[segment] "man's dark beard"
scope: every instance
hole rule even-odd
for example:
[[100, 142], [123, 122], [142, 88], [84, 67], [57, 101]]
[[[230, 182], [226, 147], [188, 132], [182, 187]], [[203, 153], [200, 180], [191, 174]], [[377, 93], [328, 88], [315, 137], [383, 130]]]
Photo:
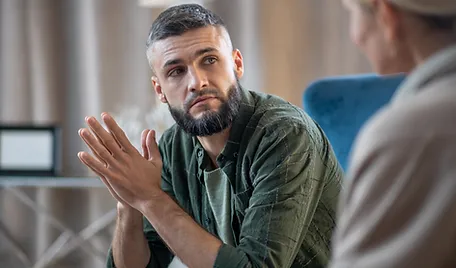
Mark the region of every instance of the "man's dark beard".
[[[241, 88], [239, 81], [236, 79], [236, 83], [230, 87], [226, 98], [220, 95], [220, 91], [215, 89], [203, 89], [192, 95], [189, 100], [186, 101], [184, 105], [184, 110], [172, 107], [168, 103], [169, 110], [176, 123], [186, 132], [194, 136], [209, 136], [220, 132], [230, 126], [232, 122], [238, 114], [241, 100], [240, 92]], [[205, 95], [209, 95], [214, 96], [222, 103], [218, 111], [206, 111], [200, 118], [195, 119], [189, 112], [191, 105], [195, 99]]]

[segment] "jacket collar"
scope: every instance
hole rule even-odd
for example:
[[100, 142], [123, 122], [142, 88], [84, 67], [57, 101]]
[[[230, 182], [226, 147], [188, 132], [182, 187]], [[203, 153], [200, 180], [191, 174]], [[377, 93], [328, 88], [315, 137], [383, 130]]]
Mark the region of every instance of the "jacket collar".
[[423, 89], [427, 85], [435, 80], [445, 76], [452, 73], [456, 72], [456, 45], [444, 49], [438, 52], [433, 55], [421, 65], [415, 68], [415, 69], [407, 78], [400, 87], [396, 93], [393, 98], [393, 102], [399, 101], [412, 95], [415, 95]]

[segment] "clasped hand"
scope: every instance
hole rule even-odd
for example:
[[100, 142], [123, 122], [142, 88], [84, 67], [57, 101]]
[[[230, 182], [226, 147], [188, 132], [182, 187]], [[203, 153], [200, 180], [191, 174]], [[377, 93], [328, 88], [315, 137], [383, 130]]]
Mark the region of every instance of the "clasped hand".
[[79, 159], [88, 167], [97, 174], [109, 190], [112, 195], [120, 202], [136, 209], [142, 211], [154, 197], [158, 196], [162, 191], [160, 187], [162, 164], [161, 156], [155, 138], [155, 131], [151, 130], [144, 130], [142, 134], [142, 143], [143, 155], [132, 145], [123, 131], [109, 114], [103, 112], [102, 119], [106, 126], [107, 130], [93, 117], [87, 117], [86, 120], [89, 129], [85, 128], [79, 130], [79, 135], [92, 151], [93, 155], [86, 152], [82, 152], [78, 153]]

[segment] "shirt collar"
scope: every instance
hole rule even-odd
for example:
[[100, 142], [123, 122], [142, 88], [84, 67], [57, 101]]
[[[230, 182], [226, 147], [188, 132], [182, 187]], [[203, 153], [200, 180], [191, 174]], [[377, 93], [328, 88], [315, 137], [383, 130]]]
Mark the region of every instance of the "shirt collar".
[[222, 152], [216, 160], [222, 162], [226, 160], [232, 160], [236, 158], [239, 150], [239, 146], [244, 133], [251, 118], [255, 110], [255, 101], [253, 97], [249, 91], [241, 88], [240, 91], [241, 97], [241, 101], [238, 114], [233, 121], [231, 128], [229, 137], [227, 142]]
[[[233, 120], [228, 140], [222, 152], [217, 159], [219, 166], [224, 166], [227, 161], [233, 161], [237, 159], [240, 143], [249, 122], [255, 110], [255, 100], [248, 90], [241, 88], [240, 89], [241, 100], [239, 109], [238, 114], [234, 120]], [[207, 162], [207, 155], [199, 140], [194, 136], [192, 137], [195, 150], [193, 155], [197, 158], [199, 170], [202, 172], [206, 166]]]

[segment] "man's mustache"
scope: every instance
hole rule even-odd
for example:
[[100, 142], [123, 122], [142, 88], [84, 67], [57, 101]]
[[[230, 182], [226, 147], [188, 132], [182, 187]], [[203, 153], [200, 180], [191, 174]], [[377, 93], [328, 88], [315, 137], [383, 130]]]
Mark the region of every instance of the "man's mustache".
[[189, 96], [185, 102], [184, 105], [186, 111], [188, 111], [190, 108], [193, 102], [198, 98], [206, 95], [210, 95], [218, 99], [222, 99], [222, 96], [220, 95], [220, 91], [216, 89], [204, 89], [190, 95]]

